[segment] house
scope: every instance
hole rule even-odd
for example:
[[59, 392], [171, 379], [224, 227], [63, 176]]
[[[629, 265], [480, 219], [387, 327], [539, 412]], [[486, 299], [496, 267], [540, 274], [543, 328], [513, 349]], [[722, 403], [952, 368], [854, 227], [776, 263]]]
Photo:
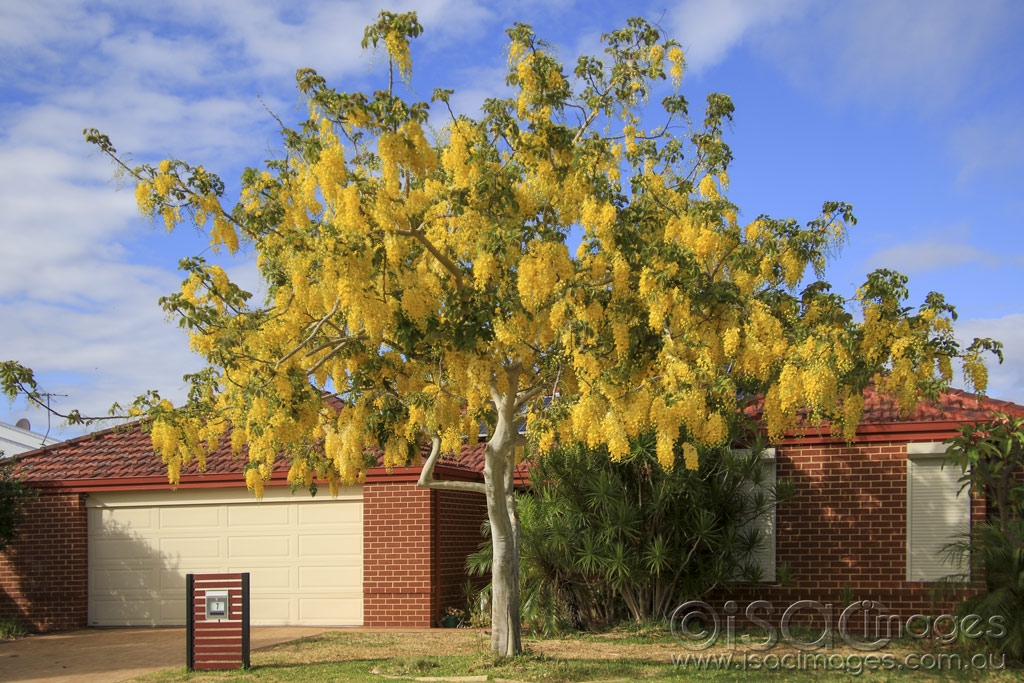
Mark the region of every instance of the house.
[[[168, 485], [164, 465], [152, 449], [149, 435], [136, 423], [84, 436], [24, 454], [19, 458], [21, 475], [41, 493], [32, 503], [18, 537], [0, 560], [0, 618], [16, 617], [33, 631], [54, 631], [96, 626], [165, 626], [185, 624], [186, 574], [214, 572], [250, 572], [252, 625], [404, 626], [425, 628], [436, 624], [443, 607], [464, 605], [465, 559], [479, 547], [486, 510], [483, 494], [417, 488], [418, 468], [372, 469], [363, 484], [341, 489], [337, 497], [292, 490], [286, 481], [287, 464], [281, 461], [260, 502], [247, 491], [241, 473], [242, 462], [231, 455], [228, 437], [208, 459], [206, 474], [186, 469], [176, 490]], [[435, 478], [482, 481], [482, 449], [478, 447], [435, 467]]]
[[916, 614], [931, 619], [951, 612], [960, 601], [983, 586], [976, 575], [972, 586], [945, 593], [942, 579], [964, 569], [953, 566], [940, 549], [985, 517], [985, 500], [961, 491], [960, 470], [954, 466], [943, 467], [948, 440], [958, 435], [960, 426], [990, 420], [994, 411], [1024, 417], [1024, 406], [956, 391], [941, 394], [937, 401], [923, 400], [910, 415], [900, 418], [894, 402], [869, 389], [866, 393], [865, 410], [854, 444], [813, 427], [787, 436], [764, 455], [773, 462], [775, 478], [792, 480], [796, 495], [780, 504], [760, 522], [769, 539], [760, 559], [765, 581], [736, 585], [715, 592], [704, 600], [723, 620], [734, 613], [742, 623], [748, 605], [761, 601], [752, 611], [758, 618], [778, 624], [787, 609], [803, 600], [804, 619], [835, 628], [846, 606], [854, 602], [869, 603], [887, 624], [890, 616], [903, 624]]
[[[183, 624], [186, 573], [250, 571], [253, 624], [435, 626], [442, 608], [464, 604], [465, 557], [477, 549], [486, 512], [482, 494], [417, 488], [417, 467], [370, 471], [365, 484], [342, 489], [336, 498], [289, 490], [283, 462], [261, 501], [256, 501], [241, 483], [241, 462], [232, 458], [226, 441], [209, 459], [205, 475], [186, 470], [177, 491], [168, 486], [164, 469], [140, 426], [130, 424], [24, 454], [21, 461], [25, 478], [41, 492], [13, 549], [0, 557], [0, 617], [16, 616], [36, 630], [60, 630], [88, 626]], [[704, 599], [724, 617], [758, 600], [772, 604], [776, 617], [800, 600], [826, 604], [836, 620], [849, 600], [875, 601], [894, 614], [944, 614], [963, 593], [938, 601], [933, 593], [939, 579], [953, 571], [937, 552], [943, 543], [985, 516], [985, 501], [958, 494], [958, 470], [942, 466], [945, 440], [955, 436], [961, 424], [987, 420], [995, 410], [1024, 416], [1024, 406], [954, 391], [921, 403], [911, 415], [901, 418], [891, 402], [869, 390], [863, 420], [853, 444], [814, 428], [791, 434], [765, 453], [777, 479], [792, 479], [797, 493], [761, 520], [769, 538], [761, 558], [764, 582], [732, 586]], [[434, 470], [439, 478], [481, 481], [482, 449], [469, 447]]]
[[57, 442], [55, 438], [33, 432], [29, 420], [22, 418], [14, 426], [0, 421], [0, 450], [5, 458]]

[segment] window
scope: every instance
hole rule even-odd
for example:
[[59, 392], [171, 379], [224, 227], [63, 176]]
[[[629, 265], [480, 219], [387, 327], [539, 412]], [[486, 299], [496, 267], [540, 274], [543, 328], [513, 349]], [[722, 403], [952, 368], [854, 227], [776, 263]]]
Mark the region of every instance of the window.
[[[776, 469], [775, 448], [767, 448], [761, 452], [761, 482], [746, 482], [747, 490], [753, 493], [762, 492], [768, 503], [762, 514], [748, 522], [739, 529], [741, 534], [756, 530], [760, 541], [753, 553], [753, 565], [760, 570], [760, 580], [766, 582], [774, 582], [776, 578], [776, 508], [775, 501]], [[734, 455], [749, 455], [750, 450], [733, 450]]]
[[955, 466], [944, 466], [947, 445], [943, 443], [908, 443], [907, 476], [907, 581], [935, 581], [947, 576], [964, 572], [965, 566], [956, 564], [942, 552], [942, 547], [962, 538], [970, 529], [970, 496], [967, 490], [960, 492], [960, 469]]

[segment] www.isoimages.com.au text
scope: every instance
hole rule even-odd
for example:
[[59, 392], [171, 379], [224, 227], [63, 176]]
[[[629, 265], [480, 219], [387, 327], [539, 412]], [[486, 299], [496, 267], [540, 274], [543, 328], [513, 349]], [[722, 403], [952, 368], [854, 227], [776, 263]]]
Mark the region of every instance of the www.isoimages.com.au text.
[[962, 655], [954, 653], [869, 654], [865, 655], [812, 652], [786, 653], [730, 653], [719, 654], [696, 654], [674, 655], [672, 659], [673, 666], [679, 669], [695, 671], [750, 671], [763, 670], [843, 672], [856, 675], [864, 672], [908, 670], [938, 672], [943, 671], [967, 671], [1000, 670], [1006, 668], [1005, 655], [987, 654]]

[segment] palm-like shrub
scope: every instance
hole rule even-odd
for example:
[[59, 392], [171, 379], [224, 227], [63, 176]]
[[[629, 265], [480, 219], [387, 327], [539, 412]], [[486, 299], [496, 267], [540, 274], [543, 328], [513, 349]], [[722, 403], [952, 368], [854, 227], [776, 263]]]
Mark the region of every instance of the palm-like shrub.
[[[524, 625], [546, 633], [565, 627], [598, 628], [628, 617], [639, 622], [666, 618], [677, 605], [730, 581], [761, 578], [754, 557], [766, 540], [754, 521], [778, 498], [780, 487], [767, 486], [758, 448], [741, 455], [722, 449], [703, 453], [698, 471], [679, 467], [667, 472], [658, 465], [653, 436], [634, 441], [629, 458], [613, 463], [603, 449], [557, 448], [531, 465], [532, 490], [520, 496], [522, 609]], [[470, 559], [471, 569], [482, 573], [490, 567], [489, 543]]]
[[975, 525], [967, 538], [946, 547], [946, 552], [956, 560], [969, 560], [975, 576], [984, 576], [986, 591], [962, 604], [961, 612], [980, 616], [988, 626], [994, 618], [1001, 627], [991, 628], [984, 642], [990, 648], [1024, 663], [1024, 418], [996, 413], [988, 423], [963, 426], [959, 436], [949, 441], [948, 462], [961, 469], [964, 488], [984, 497], [988, 506], [986, 523]]
[[[969, 560], [976, 574], [984, 576], [985, 591], [965, 601], [959, 608], [960, 616], [975, 615], [981, 619], [985, 634], [979, 640], [973, 636], [964, 644], [972, 646], [982, 645], [988, 650], [1004, 654], [1018, 662], [1024, 662], [1024, 550], [1012, 541], [999, 522], [990, 521], [974, 526], [969, 537], [945, 547], [946, 553], [958, 561]], [[1010, 526], [1017, 539], [1024, 537], [1024, 520], [1012, 520]]]

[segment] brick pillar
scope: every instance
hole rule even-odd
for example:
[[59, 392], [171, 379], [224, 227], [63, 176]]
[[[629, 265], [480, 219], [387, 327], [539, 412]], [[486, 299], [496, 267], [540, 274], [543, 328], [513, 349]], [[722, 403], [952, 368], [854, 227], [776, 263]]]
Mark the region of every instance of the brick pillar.
[[417, 487], [414, 480], [395, 470], [392, 474], [369, 478], [363, 488], [363, 624], [369, 627], [430, 627], [436, 624], [439, 609], [436, 591], [437, 551], [435, 540], [436, 518], [435, 492]]

